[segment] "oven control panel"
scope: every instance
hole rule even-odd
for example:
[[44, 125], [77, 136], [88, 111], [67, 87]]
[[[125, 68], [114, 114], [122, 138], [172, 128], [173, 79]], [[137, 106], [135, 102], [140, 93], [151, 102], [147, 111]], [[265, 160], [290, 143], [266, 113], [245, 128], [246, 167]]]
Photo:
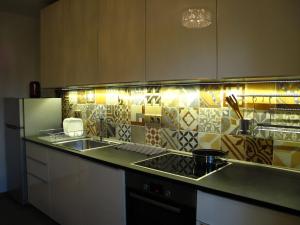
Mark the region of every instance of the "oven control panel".
[[171, 197], [172, 193], [172, 191], [165, 188], [163, 185], [154, 183], [144, 183], [143, 186], [143, 191], [154, 194], [163, 196], [169, 198]]
[[175, 181], [170, 181], [166, 179], [159, 177], [147, 175], [143, 175], [138, 173], [130, 172], [126, 172], [126, 188], [137, 191], [140, 193], [144, 192], [155, 196], [169, 199], [173, 201], [182, 203], [188, 205], [192, 205], [196, 204], [196, 192], [195, 188], [183, 184]]

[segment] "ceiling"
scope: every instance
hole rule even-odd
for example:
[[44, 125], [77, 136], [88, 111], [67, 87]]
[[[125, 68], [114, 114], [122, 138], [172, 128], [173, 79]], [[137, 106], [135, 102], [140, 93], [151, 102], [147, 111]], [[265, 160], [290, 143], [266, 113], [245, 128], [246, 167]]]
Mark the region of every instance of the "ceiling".
[[29, 16], [39, 16], [39, 13], [40, 9], [56, 1], [57, 0], [0, 0], [0, 12], [8, 12], [26, 15]]

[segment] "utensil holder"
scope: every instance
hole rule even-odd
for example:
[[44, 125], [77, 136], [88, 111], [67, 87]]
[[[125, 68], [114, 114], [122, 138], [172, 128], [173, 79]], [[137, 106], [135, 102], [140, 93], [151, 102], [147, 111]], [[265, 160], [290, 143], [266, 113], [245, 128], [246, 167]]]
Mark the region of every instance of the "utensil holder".
[[240, 134], [246, 135], [250, 134], [250, 124], [251, 120], [245, 119], [241, 119], [240, 122]]

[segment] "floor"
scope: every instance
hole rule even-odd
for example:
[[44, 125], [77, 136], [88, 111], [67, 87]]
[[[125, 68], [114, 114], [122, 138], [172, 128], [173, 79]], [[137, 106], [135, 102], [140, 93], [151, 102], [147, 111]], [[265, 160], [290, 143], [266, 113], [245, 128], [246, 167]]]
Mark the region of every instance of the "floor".
[[56, 223], [48, 217], [33, 207], [29, 205], [25, 206], [22, 206], [17, 203], [6, 195], [1, 194], [0, 197], [0, 224], [3, 225], [59, 225]]

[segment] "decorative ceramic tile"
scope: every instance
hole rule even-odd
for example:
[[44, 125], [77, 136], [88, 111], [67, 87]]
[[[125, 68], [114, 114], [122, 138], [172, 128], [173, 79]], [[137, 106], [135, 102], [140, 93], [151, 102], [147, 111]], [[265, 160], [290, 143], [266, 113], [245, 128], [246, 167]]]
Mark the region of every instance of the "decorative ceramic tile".
[[130, 116], [129, 109], [127, 105], [119, 105], [115, 107], [114, 115], [114, 119], [117, 124], [128, 124], [130, 120]]
[[118, 140], [129, 142], [131, 141], [131, 126], [126, 124], [118, 124], [116, 128], [116, 136]]
[[278, 141], [274, 141], [274, 145], [273, 160], [272, 164], [275, 166], [284, 167], [288, 167], [288, 168], [300, 170], [300, 150], [299, 152], [300, 146], [300, 142], [296, 142]]
[[116, 125], [113, 123], [108, 122], [107, 124], [106, 122], [106, 137], [109, 138], [115, 138], [116, 136]]
[[211, 108], [209, 107], [216, 108], [221, 107], [221, 95], [222, 85], [214, 85], [202, 84], [204, 85], [200, 85], [200, 107], [205, 108]]
[[86, 104], [86, 97], [84, 89], [83, 91], [78, 91], [77, 94], [77, 100], [78, 104]]
[[197, 86], [191, 86], [189, 87], [185, 87], [179, 88], [180, 93], [179, 91], [178, 101], [179, 107], [191, 107], [198, 108], [200, 104], [199, 103], [199, 87]]
[[161, 139], [161, 147], [167, 148], [170, 149], [174, 149], [174, 150], [178, 149], [178, 131], [169, 129], [161, 129], [159, 134]]
[[145, 129], [146, 132], [145, 141], [146, 144], [156, 146], [160, 146], [160, 142], [161, 143], [159, 132], [160, 134], [160, 129], [158, 128], [150, 127], [146, 126]]
[[247, 161], [271, 165], [272, 164], [273, 152], [273, 140], [269, 139], [254, 138], [254, 137], [247, 136], [246, 138], [245, 147], [246, 158], [244, 159]]
[[115, 115], [114, 117], [115, 113], [115, 110], [116, 106], [112, 105], [106, 105], [106, 122], [109, 123], [115, 123]]
[[92, 105], [86, 105], [85, 113], [86, 115], [86, 119], [90, 121], [94, 121], [95, 122], [99, 120], [100, 116], [100, 111], [98, 110], [98, 106], [94, 104], [90, 104]]
[[206, 133], [199, 133], [198, 136], [198, 147], [201, 149], [217, 149], [217, 150], [221, 149], [221, 136], [220, 134]]
[[62, 117], [63, 119], [67, 118], [72, 117], [73, 113], [73, 105], [70, 101], [70, 96], [66, 93], [65, 92], [62, 98]]
[[88, 119], [87, 112], [87, 111], [91, 111], [89, 110], [88, 109], [89, 105], [87, 104], [78, 104], [74, 107], [74, 111], [81, 111], [81, 116], [83, 117], [81, 117], [83, 121], [87, 120]]
[[87, 121], [86, 124], [86, 135], [90, 137], [98, 136], [99, 135], [99, 131], [97, 122], [95, 121]]
[[146, 105], [145, 108], [145, 115], [152, 115], [161, 116], [162, 112], [162, 107], [160, 106], [152, 106]]
[[179, 122], [180, 128], [181, 130], [185, 130], [198, 131], [198, 109], [196, 108], [179, 108]]
[[130, 110], [131, 108], [130, 116], [131, 114], [131, 124], [136, 125], [144, 125], [145, 121], [144, 123], [144, 115], [145, 111], [144, 110], [144, 106], [142, 105], [131, 105]]
[[221, 149], [224, 151], [228, 151], [228, 158], [234, 159], [243, 160], [246, 158], [245, 147], [245, 137], [243, 136], [224, 135], [223, 135], [221, 139]]
[[[245, 94], [250, 95], [272, 95], [276, 94], [276, 84], [274, 83], [250, 83], [245, 85]], [[255, 98], [251, 97], [248, 97], [244, 98], [247, 108], [251, 108], [255, 105], [252, 104], [255, 104], [256, 109], [265, 110], [269, 109], [273, 105], [271, 104], [276, 104], [276, 98], [262, 97], [257, 97]]]
[[277, 131], [278, 132], [271, 132], [271, 136], [272, 136], [274, 140], [290, 141], [299, 142], [300, 140], [300, 134], [296, 132], [292, 132], [292, 131], [288, 133], [284, 132], [281, 132]]
[[178, 108], [163, 107], [162, 110], [162, 127], [165, 128], [169, 128], [175, 130], [177, 130], [179, 126], [179, 113]]
[[219, 108], [200, 108], [199, 111], [199, 132], [216, 133], [220, 133], [221, 131], [221, 120], [222, 110]]
[[118, 97], [119, 99], [118, 90], [116, 89], [106, 89], [106, 104], [109, 105], [118, 105]]
[[145, 103], [146, 89], [144, 88], [132, 88], [130, 91], [130, 104], [133, 105], [144, 105]]
[[272, 115], [272, 123], [278, 125], [283, 125], [296, 126], [300, 126], [300, 116], [299, 112], [277, 112]]
[[97, 107], [99, 118], [103, 118], [106, 119], [106, 117], [107, 109], [105, 105], [97, 105]]
[[240, 107], [244, 107], [244, 98], [238, 97], [239, 95], [243, 95], [245, 92], [245, 85], [243, 84], [227, 84], [223, 86], [223, 97], [222, 95], [223, 103], [223, 107], [229, 106], [228, 105], [226, 101], [225, 102], [225, 97], [232, 95], [234, 95], [237, 99]]
[[[272, 117], [271, 122], [272, 120], [272, 124], [277, 125], [294, 126], [299, 127], [300, 125], [300, 114], [298, 113], [292, 112], [288, 112], [282, 113], [284, 112], [279, 112], [272, 115]], [[292, 129], [290, 132], [273, 132], [273, 136], [275, 140], [297, 141], [300, 141], [300, 134], [296, 131], [298, 131], [296, 128], [294, 133]]]
[[[300, 95], [300, 82], [293, 82], [287, 83], [280, 82], [276, 83], [276, 85], [277, 90], [276, 91], [278, 95]], [[276, 98], [276, 103], [279, 104], [292, 104], [290, 105], [299, 104], [300, 102], [300, 97], [282, 97], [280, 98]]]
[[131, 126], [131, 140], [133, 143], [137, 143], [144, 144], [145, 142], [145, 127], [143, 126]]
[[85, 91], [86, 103], [94, 104], [95, 102], [95, 90], [87, 90]]
[[100, 104], [102, 105], [106, 104], [106, 89], [96, 89], [95, 92], [96, 104]]
[[67, 93], [64, 93], [64, 96], [67, 95], [69, 100], [69, 103], [75, 105], [73, 104], [78, 104], [78, 96], [77, 91], [71, 91]]
[[155, 116], [149, 115], [145, 115], [145, 125], [149, 127], [151, 127], [160, 128], [161, 126], [161, 116], [157, 116], [153, 115]]
[[128, 105], [130, 101], [130, 93], [128, 89], [126, 88], [121, 88], [123, 89], [118, 89], [118, 105]]
[[178, 107], [178, 100], [180, 92], [181, 91], [177, 88], [179, 87], [164, 87], [161, 89], [162, 105], [164, 107]]
[[145, 106], [161, 106], [161, 100], [160, 87], [147, 87], [146, 100], [145, 104], [147, 105]]
[[198, 132], [192, 131], [179, 131], [178, 134], [178, 149], [184, 151], [190, 152], [198, 148]]
[[233, 111], [234, 110], [223, 108], [222, 111], [222, 115], [223, 115], [221, 119], [221, 130], [222, 134], [228, 134], [235, 135], [239, 134], [240, 127], [239, 122], [239, 120], [237, 116]]

